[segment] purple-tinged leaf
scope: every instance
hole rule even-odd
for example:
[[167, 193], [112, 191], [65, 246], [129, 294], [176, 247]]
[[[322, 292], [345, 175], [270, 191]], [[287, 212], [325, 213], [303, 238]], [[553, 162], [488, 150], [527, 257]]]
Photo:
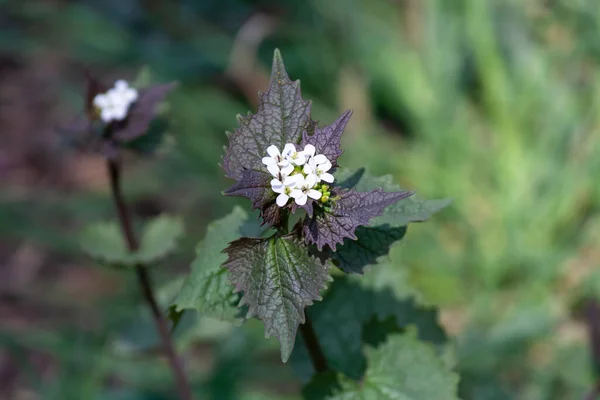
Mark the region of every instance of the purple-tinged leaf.
[[276, 205], [275, 201], [276, 195], [271, 189], [270, 181], [273, 177], [266, 173], [261, 171], [247, 170], [243, 170], [241, 179], [237, 182], [223, 193], [228, 196], [239, 196], [249, 198], [252, 202], [253, 209], [260, 209], [264, 222], [273, 225], [277, 224], [281, 218], [281, 208]]
[[323, 154], [330, 160], [334, 167], [338, 166], [337, 161], [338, 157], [343, 153], [341, 146], [341, 137], [348, 122], [352, 114], [352, 110], [347, 110], [334, 122], [331, 124], [322, 128], [316, 127], [312, 135], [305, 131], [303, 134], [303, 139], [301, 144], [301, 148], [308, 144], [314, 145], [316, 149], [316, 154]]
[[309, 243], [315, 244], [320, 251], [327, 244], [334, 252], [337, 244], [343, 243], [344, 238], [356, 239], [355, 231], [358, 226], [367, 225], [370, 219], [381, 215], [386, 207], [413, 194], [413, 192], [405, 191], [387, 193], [379, 189], [368, 192], [357, 192], [353, 190], [343, 191], [339, 193], [340, 198], [333, 203], [330, 211], [323, 210], [315, 213], [313, 217], [305, 221], [302, 228], [305, 240]]
[[291, 81], [286, 72], [280, 52], [276, 50], [274, 54], [270, 84], [268, 92], [259, 94], [260, 100], [257, 113], [249, 116], [239, 118], [239, 128], [229, 136], [229, 145], [223, 160], [223, 167], [228, 177], [241, 180], [244, 170], [262, 170], [261, 158], [267, 155], [266, 149], [271, 145], [275, 145], [281, 150], [286, 143], [299, 143], [302, 137], [302, 132], [313, 124], [310, 118], [311, 103], [302, 99], [300, 92], [300, 81]]
[[248, 304], [247, 319], [255, 315], [265, 323], [265, 336], [275, 335], [281, 344], [281, 356], [284, 363], [289, 357], [293, 348], [298, 325], [305, 322], [304, 308], [320, 298], [320, 291], [325, 288], [325, 282], [331, 280], [326, 266], [322, 265], [320, 261], [310, 255], [306, 246], [296, 236], [284, 236], [265, 239], [242, 238], [231, 243], [224, 251], [228, 255], [228, 259], [222, 266], [230, 271], [230, 280], [237, 292], [244, 292], [240, 305]]
[[161, 84], [144, 88], [139, 90], [139, 95], [138, 99], [131, 107], [128, 113], [128, 117], [122, 122], [117, 121], [113, 123], [113, 138], [120, 142], [127, 142], [137, 138], [145, 134], [149, 128], [150, 124], [156, 115], [156, 106], [164, 100], [170, 91], [172, 91], [177, 85], [176, 81], [171, 83]]
[[[428, 219], [435, 213], [446, 207], [451, 203], [451, 199], [424, 200], [415, 195], [404, 199], [386, 209], [385, 213], [371, 222], [372, 226], [387, 224], [394, 227], [404, 226], [414, 222], [422, 222]], [[340, 181], [339, 186], [346, 188], [352, 188], [358, 191], [367, 191], [377, 188], [381, 188], [387, 191], [401, 191], [400, 186], [395, 183], [390, 175], [378, 177], [373, 176], [362, 168], [353, 172], [343, 169], [336, 171], [336, 178]]]

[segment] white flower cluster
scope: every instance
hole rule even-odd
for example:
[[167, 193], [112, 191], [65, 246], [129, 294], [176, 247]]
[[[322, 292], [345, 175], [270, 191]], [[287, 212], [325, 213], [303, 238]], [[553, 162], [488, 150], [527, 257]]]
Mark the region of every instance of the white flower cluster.
[[[281, 152], [276, 146], [272, 145], [267, 148], [268, 157], [262, 159], [268, 170], [275, 177], [271, 181], [272, 190], [279, 194], [276, 200], [278, 206], [283, 207], [287, 204], [289, 199], [293, 198], [296, 204], [301, 206], [306, 204], [309, 197], [316, 200], [328, 198], [327, 186], [319, 183], [323, 181], [331, 184], [334, 180], [333, 175], [327, 172], [332, 168], [332, 163], [322, 154], [315, 155], [316, 150], [314, 146], [309, 144], [301, 151], [296, 151], [294, 144], [288, 143]], [[315, 189], [321, 187], [321, 191]]]
[[113, 88], [109, 89], [106, 93], [99, 94], [94, 97], [93, 102], [94, 106], [100, 110], [100, 118], [106, 123], [116, 120], [120, 121], [126, 118], [130, 105], [138, 99], [138, 92], [136, 89], [129, 87], [127, 82], [123, 80], [117, 80]]

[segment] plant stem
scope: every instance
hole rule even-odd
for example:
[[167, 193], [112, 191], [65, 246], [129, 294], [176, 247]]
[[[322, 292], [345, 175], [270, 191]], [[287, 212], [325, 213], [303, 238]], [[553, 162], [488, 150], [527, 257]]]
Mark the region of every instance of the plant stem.
[[325, 372], [329, 370], [328, 363], [320, 345], [318, 338], [315, 332], [308, 314], [305, 315], [305, 323], [300, 325], [300, 330], [314, 368], [317, 373]]
[[[181, 363], [175, 351], [170, 335], [167, 323], [161, 311], [155, 298], [147, 269], [145, 265], [139, 264], [135, 266], [137, 277], [145, 299], [149, 306], [165, 352], [170, 364], [175, 380], [180, 399], [185, 400], [193, 400], [191, 388], [189, 383], [186, 377]], [[108, 160], [107, 163], [113, 200], [116, 207], [121, 228], [125, 237], [129, 250], [133, 252], [139, 248], [139, 244], [134, 234], [130, 216], [127, 209], [121, 190], [121, 170], [119, 162], [115, 160]]]

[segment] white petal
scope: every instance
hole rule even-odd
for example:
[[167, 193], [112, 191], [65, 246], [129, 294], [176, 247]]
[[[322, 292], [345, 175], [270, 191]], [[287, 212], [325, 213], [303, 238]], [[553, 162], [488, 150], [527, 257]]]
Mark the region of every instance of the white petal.
[[291, 164], [289, 159], [284, 158], [282, 159], [278, 162], [278, 165], [282, 167], [287, 166]]
[[268, 155], [272, 157], [273, 158], [275, 158], [281, 155], [278, 148], [274, 145], [272, 145], [268, 147], [267, 150]]
[[328, 173], [324, 173], [320, 175], [320, 179], [328, 183], [333, 183], [334, 181], [334, 177], [332, 174]]
[[328, 160], [326, 156], [322, 154], [320, 154], [313, 157], [315, 164], [322, 164], [326, 162]]
[[323, 163], [318, 166], [317, 169], [318, 170], [322, 172], [326, 172], [332, 168], [332, 164], [329, 160], [325, 160], [327, 161]]
[[305, 181], [305, 186], [309, 188], [311, 188], [315, 186], [318, 181], [318, 180], [317, 176], [313, 174], [310, 174], [306, 176]]
[[113, 113], [111, 108], [106, 108], [101, 111], [101, 119], [106, 123], [111, 122], [113, 118]]
[[271, 185], [272, 190], [276, 193], [283, 193], [284, 191], [284, 184], [280, 181], [277, 179], [272, 179], [270, 183]]
[[108, 99], [106, 95], [104, 94], [99, 94], [94, 97], [93, 102], [94, 106], [99, 107], [97, 108], [102, 108], [106, 107], [108, 103]]
[[292, 165], [288, 163], [286, 166], [282, 166], [281, 169], [281, 173], [285, 176], [287, 176], [292, 173], [294, 169], [293, 165]]
[[295, 199], [300, 197], [304, 195], [304, 193], [299, 189], [295, 189], [290, 193], [290, 197], [291, 197]]
[[274, 158], [268, 157], [263, 157], [262, 159], [262, 163], [265, 165], [276, 164], [276, 160]]
[[305, 164], [306, 160], [306, 158], [302, 152], [299, 152], [293, 160], [294, 164], [299, 166]]
[[127, 114], [127, 108], [121, 106], [121, 107], [116, 108], [113, 113], [114, 119], [118, 120], [122, 120], [126, 118]]
[[323, 194], [319, 191], [312, 189], [308, 191], [307, 195], [312, 198], [316, 200], [320, 199], [322, 195]]
[[309, 164], [311, 163], [306, 163], [303, 168], [303, 172], [308, 175], [310, 174], [314, 174], [315, 173], [315, 169]]
[[307, 157], [311, 157], [314, 156], [316, 150], [314, 146], [311, 144], [307, 144], [304, 149], [304, 153]]
[[123, 91], [127, 89], [128, 87], [128, 83], [124, 80], [117, 80], [115, 83], [114, 88], [118, 90], [119, 91]]
[[289, 199], [289, 196], [287, 195], [288, 194], [282, 193], [277, 197], [276, 202], [279, 207], [281, 207], [285, 206]]
[[130, 103], [131, 103], [137, 100], [138, 96], [138, 94], [137, 90], [133, 89], [128, 89], [124, 94], [124, 98]]
[[116, 108], [123, 107], [127, 103], [123, 101], [122, 96], [113, 92], [107, 94], [108, 98], [108, 101], [111, 106]]
[[301, 205], [299, 206], [305, 205], [308, 199], [307, 195], [305, 193], [301, 193], [303, 194], [299, 197], [295, 198], [295, 200], [296, 204]]
[[291, 143], [287, 143], [284, 147], [284, 148], [281, 154], [284, 157], [288, 157], [292, 155], [292, 154], [296, 152], [295, 146]]
[[269, 172], [272, 175], [276, 177], [278, 177], [280, 171], [278, 165], [274, 163], [266, 165]]
[[289, 188], [295, 188], [299, 186], [303, 181], [304, 180], [302, 176], [302, 175], [297, 174], [299, 175], [294, 175], [286, 177], [283, 182], [283, 184]]

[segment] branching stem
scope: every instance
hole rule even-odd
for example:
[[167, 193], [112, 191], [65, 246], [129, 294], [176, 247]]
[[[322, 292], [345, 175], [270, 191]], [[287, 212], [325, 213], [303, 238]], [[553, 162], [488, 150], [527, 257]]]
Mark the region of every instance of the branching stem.
[[[193, 400], [191, 388], [184, 372], [183, 367], [175, 351], [170, 335], [167, 323], [155, 298], [147, 269], [144, 265], [138, 264], [135, 268], [143, 295], [151, 311], [153, 319], [159, 334], [165, 354], [169, 361], [171, 369], [175, 379], [178, 392], [181, 400]], [[118, 161], [114, 160], [108, 160], [107, 163], [113, 201], [116, 208], [121, 228], [125, 237], [129, 250], [132, 252], [138, 250], [139, 244], [134, 233], [130, 217], [121, 190], [121, 167]]]

